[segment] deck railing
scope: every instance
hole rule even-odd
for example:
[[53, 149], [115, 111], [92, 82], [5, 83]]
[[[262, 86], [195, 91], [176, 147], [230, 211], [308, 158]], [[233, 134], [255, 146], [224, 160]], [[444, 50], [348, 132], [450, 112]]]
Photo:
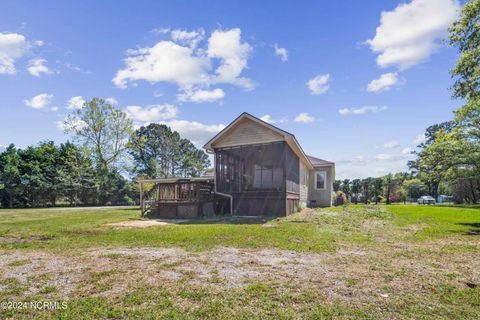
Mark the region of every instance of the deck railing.
[[179, 181], [172, 183], [156, 183], [151, 189], [144, 193], [141, 202], [141, 212], [143, 216], [152, 210], [153, 207], [159, 203], [174, 203], [183, 202], [187, 203], [208, 201], [213, 200], [214, 194], [214, 190], [213, 183], [194, 181]]

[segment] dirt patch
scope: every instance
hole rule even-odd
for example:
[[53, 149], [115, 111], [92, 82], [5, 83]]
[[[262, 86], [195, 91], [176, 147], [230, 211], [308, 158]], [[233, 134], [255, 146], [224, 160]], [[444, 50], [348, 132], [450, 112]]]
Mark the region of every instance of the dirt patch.
[[154, 220], [133, 220], [125, 221], [114, 223], [107, 224], [107, 226], [119, 227], [136, 228], [145, 228], [153, 226], [160, 226], [184, 223], [190, 221], [188, 220], [184, 220], [164, 219], [158, 219]]
[[29, 243], [35, 241], [47, 241], [52, 240], [56, 237], [52, 236], [39, 235], [39, 236], [19, 237], [0, 237], [0, 243]]
[[295, 216], [302, 217], [310, 217], [326, 215], [329, 216], [337, 216], [338, 214], [338, 212], [325, 210], [321, 210], [321, 211], [310, 208], [304, 208], [299, 212], [295, 214]]
[[17, 212], [8, 212], [0, 211], [0, 215], [5, 214], [14, 214]]
[[[23, 298], [36, 293], [45, 286], [54, 286], [58, 295], [71, 298], [78, 296], [93, 295], [113, 296], [127, 292], [132, 285], [141, 283], [168, 288], [174, 291], [183, 286], [194, 288], [213, 288], [218, 292], [245, 288], [253, 283], [263, 283], [282, 291], [296, 290], [314, 292], [331, 301], [339, 299], [355, 304], [361, 305], [376, 297], [400, 298], [406, 294], [417, 292], [436, 285], [448, 283], [460, 287], [465, 287], [465, 283], [479, 283], [480, 263], [476, 251], [466, 252], [446, 252], [442, 248], [446, 243], [438, 241], [420, 245], [393, 244], [382, 249], [370, 250], [363, 248], [343, 248], [333, 253], [308, 253], [271, 249], [244, 249], [223, 247], [201, 252], [190, 252], [180, 248], [123, 248], [109, 249], [101, 248], [70, 252], [60, 255], [44, 252], [22, 251], [0, 251], [1, 279], [16, 278], [26, 289]], [[22, 264], [14, 262], [19, 260], [25, 260]]]

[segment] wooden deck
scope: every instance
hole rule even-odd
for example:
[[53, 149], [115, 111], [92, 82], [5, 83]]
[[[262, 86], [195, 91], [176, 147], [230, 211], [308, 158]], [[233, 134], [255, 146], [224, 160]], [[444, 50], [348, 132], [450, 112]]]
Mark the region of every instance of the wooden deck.
[[[210, 216], [229, 212], [229, 199], [221, 195], [215, 193], [214, 182], [213, 178], [190, 178], [186, 179], [165, 179], [137, 180], [140, 184], [141, 206], [141, 212], [142, 216], [161, 218], [190, 218]], [[143, 190], [149, 186], [147, 191]]]

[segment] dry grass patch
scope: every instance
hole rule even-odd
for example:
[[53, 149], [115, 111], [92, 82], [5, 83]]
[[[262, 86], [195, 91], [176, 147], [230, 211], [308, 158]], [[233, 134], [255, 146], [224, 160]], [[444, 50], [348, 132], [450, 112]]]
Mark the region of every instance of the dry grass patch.
[[[412, 213], [411, 218], [392, 213], [383, 207], [359, 207], [307, 210], [289, 217], [267, 221], [271, 228], [264, 228], [261, 224], [235, 225], [226, 221], [148, 228], [136, 231], [99, 226], [86, 236], [90, 244], [101, 238], [97, 246], [76, 247], [66, 251], [14, 249], [0, 251], [1, 258], [0, 299], [28, 299], [69, 300], [69, 310], [41, 313], [0, 311], [1, 318], [115, 318], [221, 319], [232, 318], [298, 319], [313, 318], [323, 319], [450, 318], [475, 319], [480, 318], [480, 258], [480, 238], [466, 235], [457, 223], [466, 223], [455, 216], [453, 225], [447, 223], [451, 218], [448, 212], [436, 222], [425, 212], [417, 218]], [[134, 242], [138, 236], [148, 237], [169, 231], [168, 246], [160, 246], [149, 239], [148, 246], [127, 246], [111, 245], [102, 235], [112, 231]], [[204, 244], [217, 243], [192, 251], [189, 242], [198, 237]], [[307, 242], [331, 241], [328, 248]], [[89, 228], [71, 228], [76, 233]], [[275, 242], [276, 246], [269, 246], [269, 241]], [[302, 237], [302, 229], [309, 235]], [[64, 234], [55, 234], [57, 240]]]

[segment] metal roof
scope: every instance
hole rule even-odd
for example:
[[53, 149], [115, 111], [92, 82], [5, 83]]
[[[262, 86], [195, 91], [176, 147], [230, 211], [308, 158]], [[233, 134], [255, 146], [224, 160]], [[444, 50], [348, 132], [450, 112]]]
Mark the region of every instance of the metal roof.
[[335, 163], [325, 160], [321, 159], [308, 155], [307, 156], [308, 158], [311, 163], [314, 167], [319, 166], [323, 166], [332, 165]]

